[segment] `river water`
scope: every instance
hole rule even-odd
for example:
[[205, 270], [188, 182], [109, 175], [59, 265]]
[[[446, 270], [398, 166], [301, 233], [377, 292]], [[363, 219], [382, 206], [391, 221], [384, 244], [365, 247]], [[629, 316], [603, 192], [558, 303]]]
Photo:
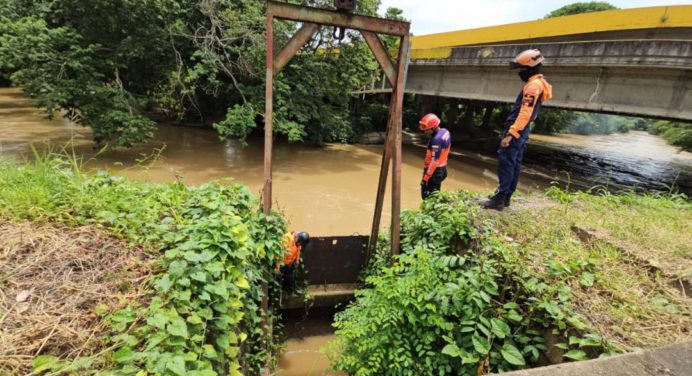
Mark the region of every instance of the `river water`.
[[558, 175], [563, 180], [567, 180], [567, 173], [575, 178], [587, 181], [590, 186], [597, 184], [605, 186], [642, 190], [670, 191], [672, 187], [689, 196], [692, 192], [692, 153], [683, 152], [667, 144], [665, 140], [642, 131], [631, 131], [624, 134], [618, 133], [607, 135], [581, 135], [565, 134], [557, 136], [532, 135], [531, 143], [526, 155], [526, 162], [537, 168], [546, 169]]
[[[68, 149], [85, 158], [87, 168], [104, 169], [135, 179], [154, 182], [166, 182], [180, 179], [189, 184], [200, 184], [211, 180], [232, 177], [235, 181], [246, 185], [259, 197], [263, 183], [263, 140], [250, 139], [246, 148], [235, 141], [220, 141], [215, 131], [208, 129], [160, 125], [154, 141], [140, 147], [100, 153], [93, 149], [90, 130], [71, 123], [58, 116], [48, 121], [18, 89], [0, 89], [0, 126], [2, 130], [0, 141], [0, 156], [23, 157], [31, 154], [31, 144], [39, 150], [49, 145], [57, 146], [71, 144]], [[346, 145], [336, 144], [318, 148], [280, 142], [275, 142], [274, 153], [273, 199], [275, 207], [282, 209], [289, 220], [291, 229], [305, 230], [315, 235], [331, 236], [336, 235], [370, 234], [382, 149], [382, 145]], [[448, 163], [449, 175], [442, 189], [467, 189], [479, 192], [492, 190], [496, 184], [494, 160], [470, 154], [457, 155]], [[402, 209], [416, 209], [421, 202], [419, 184], [422, 173], [424, 150], [410, 145], [404, 149], [402, 172]], [[544, 186], [548, 183], [547, 179], [527, 174], [520, 189], [527, 190], [534, 185]], [[382, 223], [384, 227], [389, 225], [391, 197], [386, 195]]]
[[[31, 145], [40, 150], [47, 148], [57, 149], [64, 146], [83, 158], [88, 169], [104, 169], [135, 179], [154, 182], [184, 181], [189, 184], [200, 184], [211, 180], [232, 177], [235, 181], [246, 185], [259, 197], [263, 181], [263, 144], [261, 139], [251, 139], [247, 148], [234, 141], [220, 141], [214, 130], [187, 127], [160, 125], [154, 141], [134, 149], [100, 152], [93, 149], [90, 130], [67, 121], [58, 116], [48, 121], [17, 88], [0, 88], [0, 157], [31, 158]], [[382, 145], [330, 145], [320, 148], [277, 142], [274, 149], [274, 204], [288, 217], [290, 228], [308, 231], [321, 236], [369, 234], [372, 218], [382, 150]], [[565, 178], [568, 170], [572, 179], [585, 181], [586, 185], [599, 183], [617, 186], [665, 190], [672, 183], [680, 184], [682, 190], [688, 193], [692, 190], [692, 153], [680, 153], [661, 139], [643, 132], [632, 133], [604, 136], [580, 136], [572, 135], [546, 136], [534, 135], [526, 154], [527, 167], [521, 181], [520, 190], [525, 191], [544, 188], [556, 177]], [[287, 322], [287, 341], [285, 354], [280, 361], [281, 375], [323, 375], [329, 360], [318, 350], [331, 338], [330, 319], [315, 322], [312, 317], [309, 324], [303, 319]], [[446, 190], [466, 189], [478, 192], [489, 192], [497, 185], [495, 155], [468, 152], [457, 146], [448, 164], [449, 176], [442, 188]], [[403, 154], [402, 179], [402, 209], [416, 209], [420, 203], [419, 184], [422, 172], [424, 150], [417, 146], [406, 145]], [[388, 227], [390, 196], [386, 196], [382, 224]]]

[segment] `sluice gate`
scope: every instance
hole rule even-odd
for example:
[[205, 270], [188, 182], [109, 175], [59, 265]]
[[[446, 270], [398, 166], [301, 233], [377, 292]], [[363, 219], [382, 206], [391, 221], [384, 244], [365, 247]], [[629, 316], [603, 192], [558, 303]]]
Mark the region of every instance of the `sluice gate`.
[[[386, 136], [375, 199], [375, 206], [371, 236], [335, 237], [316, 237], [303, 249], [304, 277], [311, 283], [308, 292], [315, 300], [327, 305], [351, 298], [360, 274], [367, 262], [367, 255], [373, 253], [378, 237], [390, 167], [392, 171], [391, 178], [391, 248], [393, 256], [399, 253], [402, 156], [402, 112], [404, 91], [410, 52], [410, 24], [406, 22], [366, 16], [353, 13], [357, 6], [356, 0], [334, 0], [335, 11], [267, 0], [266, 27], [266, 63], [264, 136], [264, 184], [262, 194], [262, 206], [265, 214], [270, 214], [272, 205], [272, 169], [274, 110], [273, 106], [274, 88], [274, 78], [305, 45], [310, 45], [314, 37], [322, 27], [332, 27], [335, 38], [343, 40], [348, 29], [358, 32], [366, 42], [392, 88]], [[297, 31], [285, 45], [275, 53], [274, 20], [295, 21]], [[268, 286], [265, 282], [263, 286], [263, 297], [261, 307], [263, 314], [262, 328], [265, 338], [271, 337], [272, 325], [267, 316], [269, 309]], [[381, 35], [398, 38], [397, 56], [390, 55], [390, 50], [382, 43]], [[292, 304], [289, 298], [282, 306], [286, 307]], [[262, 374], [270, 374], [268, 365]], [[298, 304], [302, 303], [302, 298], [297, 298]], [[273, 272], [267, 269], [267, 277]]]
[[303, 266], [299, 268], [299, 281], [308, 281], [308, 289], [302, 294], [287, 295], [282, 298], [282, 309], [302, 308], [306, 306], [317, 307], [333, 307], [338, 304], [348, 302], [353, 296], [354, 291], [358, 286], [359, 278], [368, 261], [367, 249], [369, 236], [335, 236], [333, 237], [313, 237], [310, 242], [301, 253]]

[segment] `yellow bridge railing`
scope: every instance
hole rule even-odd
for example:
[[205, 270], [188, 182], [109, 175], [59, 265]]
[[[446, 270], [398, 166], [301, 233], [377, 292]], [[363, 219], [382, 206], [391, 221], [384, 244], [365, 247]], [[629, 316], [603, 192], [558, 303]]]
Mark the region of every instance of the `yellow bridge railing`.
[[451, 48], [456, 46], [486, 44], [497, 42], [506, 42], [577, 34], [642, 29], [669, 28], [692, 27], [692, 5], [681, 5], [626, 9], [589, 13], [495, 26], [417, 36], [412, 37], [412, 48], [411, 55], [412, 59], [426, 59], [445, 58], [450, 56]]

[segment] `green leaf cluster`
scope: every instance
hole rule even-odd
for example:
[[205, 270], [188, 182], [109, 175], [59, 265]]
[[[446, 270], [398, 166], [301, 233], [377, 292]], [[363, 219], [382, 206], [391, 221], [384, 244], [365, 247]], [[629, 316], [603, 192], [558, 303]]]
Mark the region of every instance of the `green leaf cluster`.
[[559, 8], [547, 14], [545, 18], [550, 18], [573, 15], [592, 12], [597, 12], [609, 10], [618, 9], [618, 8], [611, 4], [607, 2], [597, 1], [593, 1], [589, 2], [578, 2], [569, 4]]
[[[104, 319], [111, 330], [111, 360], [96, 355], [98, 364], [80, 369], [113, 370], [122, 375], [196, 375], [259, 374], [267, 359], [267, 350], [276, 350], [278, 343], [271, 339], [268, 348], [262, 337], [260, 303], [263, 295], [262, 282], [268, 282], [271, 289], [278, 288], [272, 275], [267, 275], [281, 251], [281, 242], [285, 233], [285, 222], [280, 215], [267, 216], [257, 210], [258, 204], [246, 187], [238, 185], [206, 184], [198, 186], [186, 186], [180, 183], [162, 184], [135, 183], [103, 173], [86, 176], [64, 159], [44, 158], [31, 165], [2, 164], [4, 173], [0, 176], [0, 214], [8, 217], [51, 220], [76, 225], [94, 225], [103, 227], [131, 242], [142, 245], [153, 256], [155, 272], [147, 283], [146, 296]], [[36, 368], [65, 372], [75, 365], [48, 358], [36, 358]]]
[[[329, 348], [336, 368], [354, 375], [424, 375], [475, 374], [479, 372], [499, 372], [522, 368], [535, 364], [546, 347], [544, 336], [548, 329], [585, 341], [569, 343], [569, 357], [578, 357], [583, 346], [604, 347], [600, 337], [589, 335], [589, 325], [571, 308], [569, 281], [590, 265], [552, 265], [556, 277], [550, 280], [522, 267], [523, 250], [498, 235], [491, 224], [482, 222], [469, 194], [462, 191], [440, 193], [425, 201], [419, 212], [407, 212], [402, 215], [402, 252], [391, 265], [387, 260], [388, 241], [382, 241], [376, 265], [366, 276], [367, 288], [357, 291], [355, 302], [336, 316], [336, 338]], [[585, 273], [582, 280], [589, 281]], [[579, 333], [587, 333], [583, 338]]]
[[[152, 139], [156, 126], [148, 115], [163, 114], [169, 121], [213, 124], [222, 138], [233, 137], [242, 141], [262, 124], [265, 105], [265, 2], [253, 0], [188, 1], [178, 0], [64, 0], [4, 0], [0, 7], [0, 77], [21, 86], [50, 117], [59, 109], [70, 119], [93, 129], [96, 144], [129, 147]], [[378, 66], [360, 33], [349, 31], [343, 42], [335, 41], [330, 27], [323, 27], [275, 79], [274, 131], [290, 140], [320, 144], [324, 142], [348, 142], [365, 129], [361, 126], [351, 127], [350, 92], [367, 87], [378, 78]], [[299, 24], [276, 20], [274, 24], [275, 52], [299, 29]], [[376, 15], [379, 0], [360, 0], [357, 8], [360, 14]], [[305, 0], [291, 2], [332, 9], [332, 0]], [[400, 12], [389, 10], [388, 17], [401, 18]], [[386, 39], [387, 47], [392, 47], [392, 40]]]
[[659, 135], [665, 139], [670, 144], [676, 146], [685, 151], [692, 151], [692, 124], [688, 123], [683, 123], [664, 121], [657, 121], [648, 126], [648, 132], [652, 134]]

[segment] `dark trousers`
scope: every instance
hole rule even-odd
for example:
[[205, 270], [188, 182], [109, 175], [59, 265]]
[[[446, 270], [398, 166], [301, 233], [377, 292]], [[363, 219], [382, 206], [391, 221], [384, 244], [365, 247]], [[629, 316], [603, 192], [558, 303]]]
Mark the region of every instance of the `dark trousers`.
[[[421, 191], [422, 199], [425, 199], [429, 196], [434, 192], [440, 191], [442, 182], [446, 179], [447, 175], [447, 167], [445, 166], [443, 167], [437, 167], [428, 182], [426, 186], [421, 186]], [[425, 168], [423, 174], [425, 175], [426, 171]]]
[[499, 181], [498, 192], [510, 197], [515, 191], [517, 187], [521, 170], [521, 166], [523, 158], [527, 136], [519, 139], [513, 139], [507, 148], [500, 148], [498, 151], [498, 175]]
[[291, 292], [295, 290], [295, 263], [290, 265], [284, 265], [280, 267], [281, 279], [282, 289], [286, 291], [291, 291]]

